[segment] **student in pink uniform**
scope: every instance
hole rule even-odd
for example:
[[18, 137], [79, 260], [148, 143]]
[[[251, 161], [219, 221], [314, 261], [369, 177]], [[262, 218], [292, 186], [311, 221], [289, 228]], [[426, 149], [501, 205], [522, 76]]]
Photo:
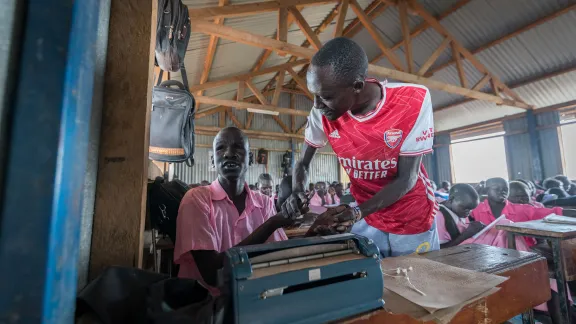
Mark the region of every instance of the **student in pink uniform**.
[[217, 282], [217, 270], [223, 267], [224, 252], [231, 247], [256, 244], [287, 239], [282, 227], [291, 225], [300, 214], [301, 205], [285, 203], [278, 214], [272, 200], [258, 191], [249, 190], [245, 177], [249, 162], [249, 145], [248, 140], [242, 131], [232, 126], [221, 130], [213, 141], [214, 163], [218, 171], [218, 179], [208, 185], [195, 188], [188, 191], [181, 202], [177, 220], [177, 232], [174, 255], [175, 263], [180, 264], [179, 277], [198, 279], [213, 295], [218, 295]]
[[336, 195], [332, 196], [327, 193], [326, 188], [326, 182], [317, 182], [315, 186], [315, 191], [314, 195], [310, 198], [309, 205], [312, 206], [317, 206], [317, 207], [329, 205], [337, 205], [340, 203], [340, 199]]
[[[576, 216], [576, 211], [568, 209], [564, 210], [558, 207], [552, 208], [539, 208], [526, 204], [515, 204], [508, 201], [509, 191], [509, 186], [507, 181], [502, 178], [492, 178], [487, 180], [486, 184], [487, 192], [487, 199], [478, 205], [478, 207], [472, 211], [471, 216], [477, 221], [484, 223], [485, 225], [489, 224], [501, 215], [506, 215], [506, 218], [514, 222], [523, 222], [533, 220], [541, 219], [548, 215], [553, 214], [569, 216]], [[530, 238], [524, 238], [529, 247], [536, 243], [534, 239]]]

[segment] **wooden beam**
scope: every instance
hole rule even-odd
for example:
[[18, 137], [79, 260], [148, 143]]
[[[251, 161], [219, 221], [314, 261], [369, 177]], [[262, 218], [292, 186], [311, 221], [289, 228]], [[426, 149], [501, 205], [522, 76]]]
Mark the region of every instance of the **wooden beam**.
[[487, 74], [477, 82], [471, 89], [476, 91], [480, 91], [490, 80], [490, 75]]
[[[364, 12], [371, 20], [380, 15], [390, 6], [383, 3], [379, 0], [375, 0], [367, 6]], [[350, 38], [359, 32], [363, 27], [361, 21], [357, 18], [356, 18], [346, 26], [343, 31], [343, 35]]]
[[455, 39], [447, 29], [438, 22], [438, 20], [428, 13], [425, 8], [420, 5], [416, 0], [410, 0], [410, 5], [416, 12], [420, 16], [426, 21], [438, 32], [451, 40], [454, 47], [459, 53], [479, 71], [484, 74], [491, 74], [491, 82], [493, 82], [499, 87], [508, 92], [508, 95], [516, 100], [512, 100], [517, 103], [515, 106], [526, 109], [532, 109], [533, 107], [527, 104], [512, 91], [495, 75], [489, 72], [485, 66], [457, 40]]
[[[327, 16], [314, 31], [317, 35], [324, 31], [331, 23], [337, 16], [338, 10], [338, 6], [337, 4]], [[278, 72], [269, 82], [264, 88], [265, 90], [270, 88], [274, 83], [278, 76]], [[306, 40], [302, 43], [301, 47], [309, 47], [311, 43], [307, 40]], [[289, 62], [291, 62], [297, 59], [297, 57], [292, 56], [289, 60]], [[303, 68], [305, 69], [307, 65]], [[292, 80], [289, 82], [292, 83]], [[289, 17], [293, 18], [292, 16]]]
[[280, 8], [279, 11], [278, 21], [277, 34], [277, 40], [280, 41], [287, 42], [288, 28], [288, 12], [286, 8]]
[[296, 23], [304, 34], [309, 43], [317, 50], [321, 48], [322, 44], [317, 35], [312, 29], [300, 12], [296, 7], [288, 7], [287, 9], [294, 18]]
[[301, 90], [295, 89], [284, 87], [281, 90], [281, 92], [293, 94], [297, 94], [304, 95], [304, 92]]
[[232, 110], [232, 108], [228, 108], [226, 111], [227, 114], [230, 119], [234, 124], [237, 128], [242, 128], [242, 127], [241, 123], [240, 123], [235, 115]]
[[349, 5], [349, 0], [342, 0], [342, 1], [338, 10], [338, 20], [337, 20], [334, 32], [334, 36], [333, 37], [335, 38], [343, 36], [343, 31], [345, 20], [347, 14], [347, 10]]
[[407, 72], [412, 73], [413, 71], [413, 60], [411, 42], [409, 21], [407, 7], [409, 6], [405, 0], [400, 0], [398, 4], [400, 20], [403, 37], [405, 57], [406, 59]]
[[[492, 41], [471, 51], [472, 54], [475, 55], [483, 51], [502, 43], [523, 33], [537, 27], [558, 17], [576, 9], [576, 4], [573, 4], [566, 7], [551, 14], [541, 18], [518, 29], [513, 32], [506, 35], [502, 37]], [[429, 71], [426, 76], [430, 76], [438, 71], [443, 69], [455, 63], [455, 60], [451, 60], [434, 68]]]
[[260, 103], [264, 105], [268, 105], [268, 101], [266, 99], [262, 94], [258, 88], [249, 80], [248, 80], [246, 81], [245, 82], [246, 86], [250, 89], [257, 98]]
[[401, 71], [404, 70], [401, 63], [394, 53], [385, 45], [384, 39], [369, 17], [365, 14], [361, 7], [356, 0], [350, 0], [350, 6], [357, 16], [366, 30], [370, 33], [376, 44], [385, 55], [386, 57], [395, 68]]
[[246, 119], [245, 129], [249, 129], [251, 127], [251, 123], [253, 119], [254, 115], [254, 113], [248, 113], [247, 120]]
[[293, 79], [299, 86], [305, 94], [309, 99], [314, 100], [314, 98], [310, 92], [308, 90], [306, 82], [299, 77], [298, 75], [292, 68], [288, 68], [287, 71], [289, 72]]
[[417, 74], [421, 76], [425, 74], [426, 72], [444, 51], [450, 43], [452, 41], [448, 38], [444, 38], [444, 40], [420, 68]]
[[[297, 116], [293, 115], [291, 117], [291, 128], [290, 126], [291, 132], [296, 132], [295, 126], [296, 122], [296, 117]], [[294, 94], [290, 94], [290, 108], [295, 110], [296, 109], [295, 104], [295, 96]]]
[[[369, 73], [373, 73], [379, 76], [390, 78], [405, 82], [421, 84], [435, 90], [439, 90], [481, 100], [485, 100], [497, 103], [527, 109], [531, 107], [524, 103], [511, 100], [507, 100], [493, 95], [471, 90], [415, 75], [370, 64], [369, 67]], [[263, 48], [268, 48], [272, 50], [281, 51], [296, 55], [305, 55], [306, 58], [311, 58], [315, 52], [315, 50], [300, 47], [292, 44], [279, 42], [275, 40], [243, 31], [235, 30], [227, 27], [226, 29], [219, 29], [220, 37], [228, 39], [229, 37], [242, 43], [253, 45]], [[211, 23], [202, 22], [198, 31], [202, 31], [207, 30], [212, 31], [213, 27], [203, 28]], [[197, 23], [192, 22], [192, 26], [198, 26]], [[215, 25], [216, 27], [221, 28], [226, 27]], [[233, 32], [227, 30], [232, 29]]]
[[284, 131], [285, 133], [290, 134], [291, 132], [291, 131], [283, 122], [279, 117], [280, 116], [272, 116], [272, 117], [276, 122]]
[[220, 106], [202, 110], [196, 113], [195, 118], [196, 119], [202, 118], [213, 114], [218, 113], [226, 109], [226, 107]]
[[310, 58], [315, 52], [315, 50], [301, 47], [299, 46], [290, 44], [266, 37], [235, 29], [227, 26], [217, 25], [210, 22], [199, 20], [193, 21], [192, 19], [191, 26], [193, 32], [200, 32], [211, 35], [216, 35], [222, 38], [258, 47], [271, 49], [277, 52], [282, 52], [300, 57]]
[[[218, 41], [218, 36], [210, 36], [210, 38], [204, 63], [204, 65], [200, 80], [200, 84], [204, 83], [208, 80], [214, 59], [217, 47]], [[220, 25], [224, 23], [224, 18], [219, 17], [214, 20], [214, 23]], [[219, 6], [221, 7], [229, 4], [229, 0], [219, 0]], [[203, 90], [196, 92], [196, 95], [202, 95], [204, 91]]]
[[[460, 0], [444, 12], [436, 17], [439, 21], [447, 17], [456, 11], [470, 2], [472, 0]], [[410, 38], [414, 38], [419, 35], [426, 30], [431, 26], [425, 21], [420, 24], [410, 33]], [[400, 41], [392, 46], [390, 50], [394, 51], [401, 47], [404, 42]], [[375, 63], [379, 61], [384, 58], [384, 54], [381, 54], [376, 57], [369, 62], [371, 63]]]
[[224, 85], [235, 82], [248, 80], [256, 76], [263, 75], [285, 70], [286, 68], [298, 66], [304, 64], [309, 61], [306, 59], [304, 60], [299, 60], [274, 66], [256, 71], [224, 78], [219, 80], [212, 81], [199, 85], [194, 85], [190, 87], [190, 91], [194, 92]]
[[223, 128], [224, 127], [226, 126], [226, 110], [222, 110], [219, 114], [219, 127]]
[[202, 19], [207, 20], [219, 17], [237, 17], [267, 12], [276, 11], [282, 8], [287, 8], [293, 6], [302, 6], [321, 5], [335, 2], [337, 0], [284, 0], [280, 1], [272, 1], [256, 2], [241, 4], [236, 4], [223, 7], [213, 7], [195, 8], [189, 9], [189, 16], [192, 22]]
[[[255, 130], [245, 129], [241, 129], [242, 131], [248, 135], [259, 135], [277, 137], [277, 138], [286, 140], [286, 137], [290, 138], [305, 139], [302, 135], [287, 133], [268, 132]], [[218, 127], [196, 125], [195, 129], [199, 131], [218, 133], [221, 129]]]
[[[575, 72], [576, 70], [576, 65], [566, 68], [556, 70], [549, 73], [546, 73], [524, 81], [508, 85], [508, 88], [514, 89], [534, 83], [549, 79], [555, 77], [568, 73]], [[452, 108], [475, 100], [476, 99], [466, 99], [455, 103], [440, 107], [434, 109], [435, 112], [444, 110]], [[538, 109], [535, 113], [541, 112], [543, 110]]]
[[296, 133], [299, 134], [303, 133], [303, 132], [305, 129], [307, 125], [307, 121], [308, 123], [307, 119], [297, 130]]
[[490, 84], [492, 88], [495, 95], [500, 96], [500, 91], [498, 86], [495, 82], [494, 79], [491, 78], [490, 80]]
[[460, 54], [454, 43], [453, 42], [451, 43], [452, 47], [452, 56], [455, 58], [456, 62], [457, 71], [459, 78], [461, 86], [465, 88], [468, 88], [468, 84], [465, 72]]
[[277, 112], [291, 115], [308, 116], [309, 112], [274, 106], [253, 103], [243, 102], [239, 102], [232, 100], [219, 99], [217, 98], [202, 96], [196, 96], [195, 99], [197, 103], [211, 104], [223, 106], [228, 107], [233, 107], [237, 109], [245, 109], [252, 108]]
[[244, 97], [246, 84], [244, 81], [239, 81], [238, 83], [238, 87], [236, 95], [237, 101], [242, 101]]
[[277, 81], [276, 86], [272, 100], [272, 105], [277, 106], [280, 98], [282, 88], [284, 83], [285, 71], [280, 71], [279, 74]]
[[[89, 279], [95, 279], [109, 266], [141, 267], [144, 243], [144, 225], [146, 221], [146, 207], [149, 137], [151, 97], [153, 83], [154, 49], [156, 30], [157, 1], [123, 0], [112, 0], [109, 21], [108, 46], [109, 50], [105, 58], [106, 72], [103, 76], [102, 117], [98, 156], [95, 200], [90, 250]], [[26, 321], [23, 316], [14, 315], [16, 323]], [[131, 80], [119, 86], [118, 80]], [[81, 193], [75, 192], [69, 194], [79, 197]], [[33, 247], [48, 249], [47, 245], [43, 247]], [[60, 269], [67, 272], [72, 269]]]

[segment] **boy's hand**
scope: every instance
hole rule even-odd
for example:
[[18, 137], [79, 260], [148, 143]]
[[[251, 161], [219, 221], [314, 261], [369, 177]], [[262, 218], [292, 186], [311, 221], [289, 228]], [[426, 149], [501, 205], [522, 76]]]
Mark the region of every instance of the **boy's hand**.
[[476, 221], [471, 221], [469, 224], [469, 225], [463, 233], [464, 234], [469, 237], [472, 237], [486, 227], [483, 223]]
[[350, 228], [353, 223], [350, 217], [345, 216], [351, 209], [345, 205], [341, 205], [333, 208], [328, 208], [325, 212], [319, 215], [308, 231], [308, 235], [314, 235], [318, 234], [323, 235], [328, 235], [341, 233], [349, 231]]

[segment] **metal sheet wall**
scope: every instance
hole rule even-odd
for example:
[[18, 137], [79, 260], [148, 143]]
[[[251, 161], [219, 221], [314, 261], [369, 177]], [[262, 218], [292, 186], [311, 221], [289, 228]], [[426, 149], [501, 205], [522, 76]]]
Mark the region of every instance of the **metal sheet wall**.
[[517, 119], [507, 120], [503, 122], [504, 129], [506, 133], [505, 140], [505, 147], [508, 171], [510, 180], [519, 179], [533, 179], [531, 151], [530, 144], [530, 138], [527, 132], [528, 126], [526, 118], [522, 117]]
[[434, 156], [436, 157], [436, 169], [435, 178], [437, 183], [444, 181], [452, 181], [452, 174], [451, 159], [450, 146], [451, 140], [449, 134], [443, 134], [439, 135], [436, 135], [434, 140], [436, 145], [440, 145], [435, 148]]
[[[563, 173], [561, 145], [557, 127], [551, 127], [538, 130], [538, 138], [541, 151], [541, 155], [543, 174], [544, 178], [551, 177]], [[551, 111], [543, 113], [536, 114], [536, 119], [537, 127], [560, 125], [560, 115], [558, 111]]]

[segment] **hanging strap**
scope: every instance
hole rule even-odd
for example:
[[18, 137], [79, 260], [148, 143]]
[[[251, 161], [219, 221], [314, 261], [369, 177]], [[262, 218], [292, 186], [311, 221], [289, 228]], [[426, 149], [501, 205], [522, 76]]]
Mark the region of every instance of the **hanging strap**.
[[187, 80], [187, 75], [184, 63], [184, 61], [183, 59], [180, 63], [180, 69], [182, 80], [186, 90], [189, 90], [188, 79]]
[[160, 85], [162, 81], [163, 73], [164, 72], [160, 67], [160, 70], [156, 84], [156, 86], [160, 86]]

